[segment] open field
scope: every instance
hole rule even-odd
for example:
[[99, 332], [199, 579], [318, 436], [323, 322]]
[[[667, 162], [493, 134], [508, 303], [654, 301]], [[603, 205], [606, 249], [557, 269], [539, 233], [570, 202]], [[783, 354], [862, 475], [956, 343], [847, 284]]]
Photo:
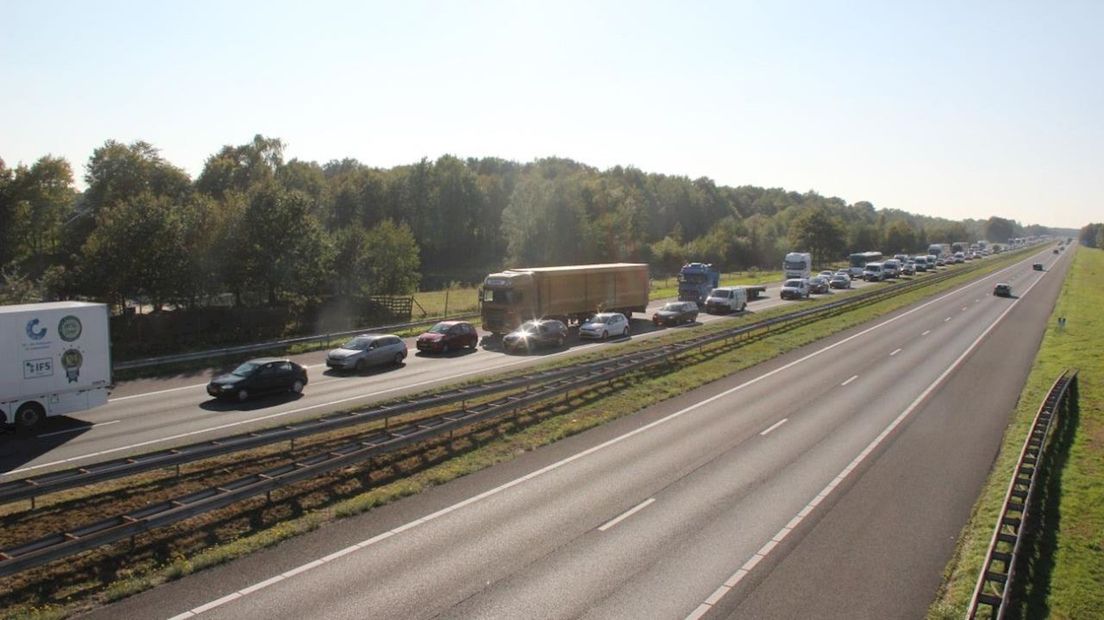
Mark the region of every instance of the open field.
[[[1075, 619], [1104, 618], [1104, 354], [1104, 315], [1099, 311], [1104, 305], [1104, 250], [1078, 248], [1037, 357], [985, 489], [961, 535], [955, 556], [946, 568], [944, 587], [927, 614], [930, 619], [958, 619], [964, 616], [1018, 455], [1037, 409], [1055, 379], [1065, 368], [1079, 368], [1079, 400], [1072, 416], [1057, 425], [1041, 480], [1035, 535], [1031, 537], [1029, 568], [1023, 575], [1027, 581], [1019, 605], [1012, 606], [1010, 617]], [[1058, 317], [1067, 319], [1064, 329], [1058, 326]]]

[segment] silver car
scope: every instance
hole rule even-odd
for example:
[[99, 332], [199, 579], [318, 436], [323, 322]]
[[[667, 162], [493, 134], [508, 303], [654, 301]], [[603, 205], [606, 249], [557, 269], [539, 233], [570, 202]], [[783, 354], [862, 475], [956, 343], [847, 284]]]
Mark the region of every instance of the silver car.
[[389, 334], [362, 334], [351, 339], [338, 348], [328, 352], [326, 360], [327, 367], [335, 369], [363, 371], [370, 367], [388, 364], [400, 365], [407, 356], [407, 347], [403, 340], [397, 336]]
[[600, 313], [591, 317], [579, 327], [579, 339], [600, 339], [604, 340], [612, 336], [628, 337], [630, 329], [627, 317], [620, 313]]

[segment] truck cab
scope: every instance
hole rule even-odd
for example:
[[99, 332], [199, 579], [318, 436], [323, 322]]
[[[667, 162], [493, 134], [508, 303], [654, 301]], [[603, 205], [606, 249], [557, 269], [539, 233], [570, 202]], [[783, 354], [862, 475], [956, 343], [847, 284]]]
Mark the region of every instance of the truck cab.
[[703, 307], [711, 291], [719, 285], [720, 274], [711, 264], [694, 262], [683, 265], [678, 275], [678, 301], [692, 301]]

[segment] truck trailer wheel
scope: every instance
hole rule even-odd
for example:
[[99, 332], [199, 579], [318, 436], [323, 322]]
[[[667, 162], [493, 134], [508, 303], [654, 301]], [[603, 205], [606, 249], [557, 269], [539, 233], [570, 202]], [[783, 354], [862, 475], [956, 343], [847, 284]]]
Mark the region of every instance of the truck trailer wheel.
[[20, 406], [16, 412], [15, 421], [18, 428], [26, 430], [32, 429], [40, 424], [45, 417], [44, 411], [39, 403], [29, 402]]

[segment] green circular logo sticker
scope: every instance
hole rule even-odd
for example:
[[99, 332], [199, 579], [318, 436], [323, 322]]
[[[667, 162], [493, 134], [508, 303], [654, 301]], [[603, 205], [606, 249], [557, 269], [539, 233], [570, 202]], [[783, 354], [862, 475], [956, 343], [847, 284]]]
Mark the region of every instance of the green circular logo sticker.
[[74, 341], [80, 337], [82, 332], [82, 325], [80, 321], [76, 316], [68, 315], [61, 319], [58, 326], [58, 332], [63, 341], [70, 342]]

